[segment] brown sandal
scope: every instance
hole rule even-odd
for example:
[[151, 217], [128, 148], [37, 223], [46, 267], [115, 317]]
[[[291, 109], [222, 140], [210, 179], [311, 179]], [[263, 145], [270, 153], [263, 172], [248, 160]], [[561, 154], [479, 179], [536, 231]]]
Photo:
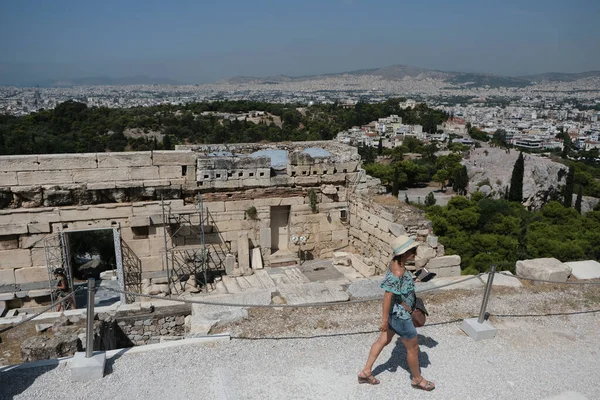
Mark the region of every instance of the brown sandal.
[[[411, 386], [416, 389], [427, 391], [431, 391], [435, 389], [435, 384], [432, 382], [426, 380], [422, 377], [418, 382], [411, 383]], [[423, 387], [422, 383], [425, 382], [424, 386]]]
[[380, 384], [380, 381], [375, 378], [373, 378], [375, 377], [371, 374], [368, 375], [363, 377], [363, 376], [358, 375], [358, 383], [361, 384], [367, 383], [368, 384], [372, 385], [376, 385]]

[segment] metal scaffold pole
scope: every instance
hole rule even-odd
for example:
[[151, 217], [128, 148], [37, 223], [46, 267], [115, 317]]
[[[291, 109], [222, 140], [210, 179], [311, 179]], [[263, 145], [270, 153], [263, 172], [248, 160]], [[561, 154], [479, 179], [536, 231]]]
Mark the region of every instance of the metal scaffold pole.
[[167, 222], [165, 212], [165, 204], [163, 196], [161, 195], [162, 216], [163, 228], [163, 233], [165, 252], [165, 266], [167, 273], [167, 280], [169, 297], [171, 297], [171, 277], [170, 273], [168, 256], [167, 233]]
[[208, 284], [207, 271], [208, 267], [207, 262], [207, 254], [204, 235], [204, 210], [202, 198], [200, 192], [197, 195], [197, 205], [199, 209], [200, 223], [200, 241], [202, 246], [201, 251], [201, 258], [202, 268], [204, 279], [204, 292], [208, 294]]

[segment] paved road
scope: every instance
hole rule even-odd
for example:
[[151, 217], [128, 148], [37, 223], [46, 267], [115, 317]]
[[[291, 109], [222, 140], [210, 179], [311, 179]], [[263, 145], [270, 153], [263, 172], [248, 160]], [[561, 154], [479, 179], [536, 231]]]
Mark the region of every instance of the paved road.
[[457, 323], [420, 328], [421, 360], [424, 376], [437, 382], [438, 388], [432, 393], [416, 391], [410, 387], [403, 346], [390, 345], [382, 353], [374, 371], [383, 384], [377, 386], [357, 385], [356, 375], [363, 363], [375, 334], [367, 334], [284, 340], [237, 340], [206, 345], [194, 345], [137, 354], [126, 354], [108, 361], [108, 373], [103, 380], [87, 383], [71, 383], [68, 365], [0, 373], [0, 398], [29, 399], [197, 399], [381, 399], [385, 398], [444, 399], [541, 399], [570, 390], [576, 391], [591, 399], [600, 399], [600, 317], [598, 314], [506, 319], [495, 320], [494, 325], [499, 329], [497, 338], [476, 343], [462, 333]]

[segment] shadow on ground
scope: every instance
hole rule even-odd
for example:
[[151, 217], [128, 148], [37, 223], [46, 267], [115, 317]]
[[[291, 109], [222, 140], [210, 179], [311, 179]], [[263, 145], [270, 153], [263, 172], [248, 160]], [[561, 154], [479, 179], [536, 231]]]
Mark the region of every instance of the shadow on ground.
[[35, 381], [39, 377], [59, 366], [58, 360], [52, 360], [49, 362], [57, 361], [48, 365], [32, 368], [18, 368], [13, 366], [5, 367], [0, 367], [0, 400], [11, 399], [27, 390]]
[[[407, 362], [407, 358], [406, 349], [401, 339], [398, 338], [389, 360], [384, 363], [377, 366], [372, 372], [373, 376], [376, 376], [384, 371], [396, 372], [399, 367], [408, 372], [410, 377], [410, 369]], [[419, 364], [421, 369], [425, 368], [431, 364], [427, 353], [421, 350], [423, 347], [432, 348], [437, 346], [438, 342], [431, 338], [420, 334], [418, 334], [418, 340], [420, 349], [419, 352]]]

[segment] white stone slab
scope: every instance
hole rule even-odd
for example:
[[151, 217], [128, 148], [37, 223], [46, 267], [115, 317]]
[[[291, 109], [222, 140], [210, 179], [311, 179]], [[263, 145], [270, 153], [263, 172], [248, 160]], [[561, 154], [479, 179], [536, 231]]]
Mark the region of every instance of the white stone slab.
[[533, 279], [547, 280], [555, 282], [566, 282], [571, 272], [571, 268], [565, 264], [554, 258], [538, 258], [540, 259], [524, 260], [519, 260], [516, 264], [516, 274], [523, 277]]
[[596, 279], [600, 278], [600, 263], [594, 260], [589, 260], [585, 261], [568, 262], [564, 263], [572, 269], [572, 274], [575, 278], [583, 280], [592, 279]]
[[[521, 287], [522, 283], [517, 279], [506, 275], [514, 275], [509, 271], [503, 271], [495, 274], [492, 286], [516, 287]], [[485, 286], [486, 285], [488, 280], [489, 274], [484, 274], [479, 278]]]
[[291, 285], [286, 285], [279, 287], [279, 292], [282, 297], [286, 299], [287, 304], [294, 305], [312, 303], [325, 303], [345, 301], [349, 300], [349, 296], [340, 285], [326, 282], [310, 282], [310, 283]]
[[262, 258], [261, 249], [258, 247], [251, 249], [252, 256], [251, 263], [251, 268], [254, 269], [263, 269], [263, 265]]
[[573, 391], [567, 391], [557, 395], [549, 397], [542, 399], [543, 400], [589, 400], [589, 399], [580, 393]]

